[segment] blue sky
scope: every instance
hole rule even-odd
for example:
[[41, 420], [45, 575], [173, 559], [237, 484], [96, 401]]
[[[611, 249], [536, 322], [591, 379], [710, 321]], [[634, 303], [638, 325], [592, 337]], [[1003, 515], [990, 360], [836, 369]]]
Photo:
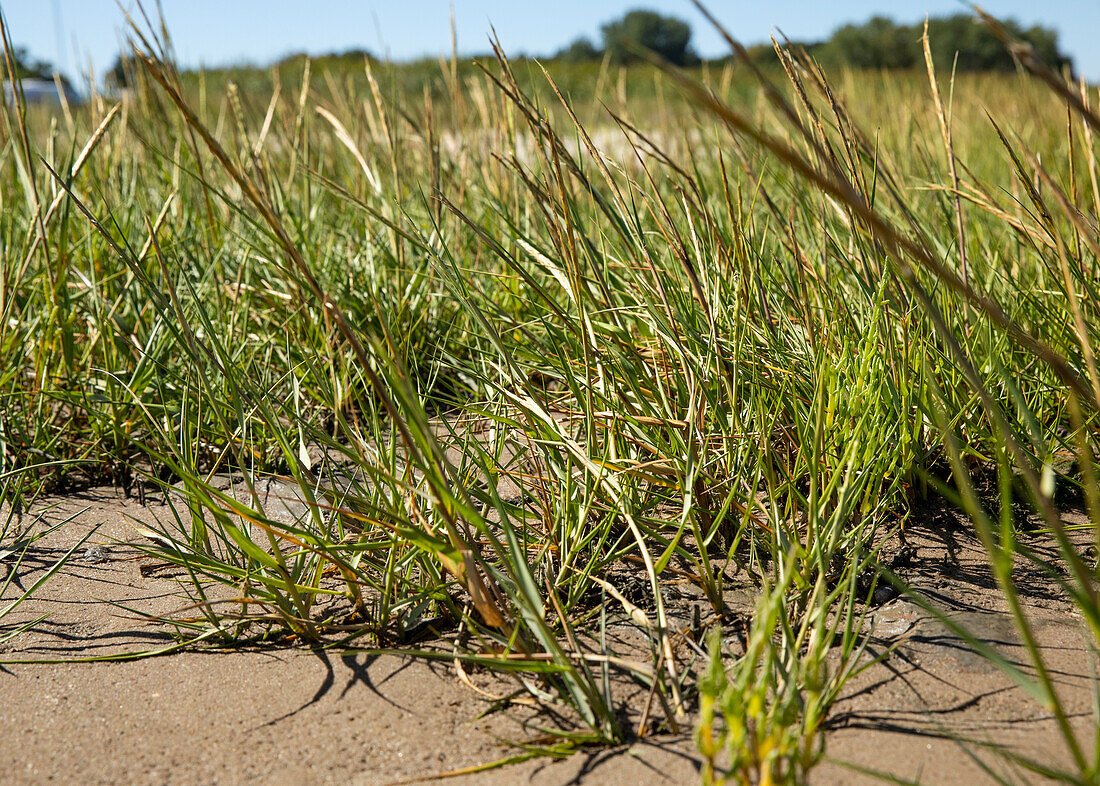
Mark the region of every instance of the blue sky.
[[[247, 62], [266, 63], [294, 50], [317, 53], [361, 47], [398, 60], [450, 52], [450, 2], [443, 0], [161, 0], [181, 63], [191, 66]], [[548, 54], [583, 33], [598, 41], [599, 25], [639, 5], [680, 17], [692, 23], [695, 48], [705, 56], [725, 53], [721, 41], [687, 0], [453, 0], [460, 53], [485, 52], [491, 24], [509, 53]], [[0, 0], [0, 4], [16, 44], [26, 45], [36, 57], [52, 61], [72, 76], [87, 71], [89, 63], [101, 74], [119, 50], [125, 18], [114, 0]], [[708, 7], [744, 44], [765, 41], [776, 28], [794, 39], [819, 39], [844, 22], [863, 21], [877, 12], [905, 22], [967, 10], [959, 0], [710, 0]], [[1039, 23], [1057, 29], [1063, 49], [1074, 57], [1079, 71], [1091, 80], [1100, 80], [1100, 48], [1095, 43], [1100, 27], [1100, 0], [987, 0], [982, 5], [993, 14], [1013, 17], [1026, 25]], [[121, 0], [123, 7], [134, 8], [134, 0]]]

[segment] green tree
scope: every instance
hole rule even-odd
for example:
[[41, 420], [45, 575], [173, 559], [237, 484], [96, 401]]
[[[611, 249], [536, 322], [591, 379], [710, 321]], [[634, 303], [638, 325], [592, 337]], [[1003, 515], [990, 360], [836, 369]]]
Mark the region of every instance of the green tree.
[[136, 63], [132, 56], [119, 53], [111, 67], [106, 73], [104, 78], [106, 86], [116, 89], [124, 89], [132, 86], [134, 80]]
[[[937, 69], [950, 69], [958, 55], [958, 70], [963, 71], [996, 70], [1011, 70], [1015, 67], [1012, 57], [1005, 48], [987, 28], [968, 15], [962, 14], [949, 17], [930, 20], [929, 27], [930, 49]], [[1009, 34], [1032, 45], [1037, 55], [1054, 68], [1058, 69], [1071, 64], [1071, 60], [1058, 49], [1057, 32], [1047, 28], [1036, 26], [1026, 30], [1013, 20], [1006, 20], [1003, 25]], [[915, 26], [914, 32], [919, 40], [920, 28]]]
[[823, 61], [841, 63], [857, 68], [910, 68], [916, 64], [917, 49], [912, 40], [912, 32], [910, 28], [898, 26], [888, 18], [877, 16], [862, 25], [846, 25], [836, 30], [821, 51], [820, 56]]
[[[877, 16], [861, 24], [851, 24], [839, 27], [827, 41], [801, 45], [824, 65], [834, 67], [843, 66], [872, 69], [923, 68], [924, 58], [922, 43], [923, 24], [899, 25], [885, 17]], [[1015, 66], [1012, 56], [986, 26], [967, 13], [931, 19], [928, 26], [930, 51], [937, 70], [948, 73], [954, 66], [960, 71], [975, 71], [1012, 70]], [[1054, 30], [1038, 26], [1025, 29], [1011, 19], [1002, 23], [1009, 34], [1032, 45], [1037, 55], [1054, 68], [1072, 67], [1072, 60], [1059, 50], [1057, 34]], [[767, 46], [752, 49], [754, 59], [762, 63], [772, 63], [776, 58]]]
[[20, 46], [14, 48], [13, 55], [16, 79], [52, 79], [54, 68], [49, 62], [37, 60], [30, 55], [26, 47]]
[[646, 10], [632, 10], [620, 19], [603, 25], [601, 31], [605, 50], [612, 61], [617, 64], [628, 63], [639, 59], [638, 48], [649, 49], [670, 62], [681, 66], [697, 61], [697, 57], [690, 47], [691, 30], [689, 25], [681, 20]]
[[603, 54], [592, 42], [589, 38], [583, 36], [576, 39], [571, 43], [554, 54], [554, 58], [569, 62], [586, 62], [596, 60], [601, 58]]

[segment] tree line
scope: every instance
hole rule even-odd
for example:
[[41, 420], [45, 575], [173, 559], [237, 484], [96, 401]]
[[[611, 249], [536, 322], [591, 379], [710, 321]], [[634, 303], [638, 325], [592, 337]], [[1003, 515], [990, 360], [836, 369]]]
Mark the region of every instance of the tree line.
[[[50, 62], [37, 59], [31, 55], [25, 46], [16, 46], [12, 52], [12, 64], [14, 68], [16, 79], [30, 79], [53, 80], [54, 67]], [[0, 68], [5, 77], [7, 76], [7, 67]], [[67, 79], [62, 76], [62, 82], [67, 83]]]
[[[685, 21], [649, 10], [635, 10], [601, 27], [602, 47], [586, 37], [579, 38], [556, 53], [555, 59], [573, 62], [599, 60], [607, 57], [612, 63], [623, 64], [643, 58], [642, 50], [650, 50], [676, 65], [691, 65], [699, 60], [691, 46], [691, 28]], [[903, 69], [923, 67], [924, 59], [922, 42], [923, 24], [902, 25], [882, 16], [876, 16], [861, 24], [848, 24], [836, 29], [827, 40], [791, 43], [804, 49], [824, 66], [869, 69]], [[1015, 68], [1012, 57], [989, 29], [967, 13], [930, 19], [928, 25], [931, 56], [938, 70], [949, 70], [954, 67], [961, 71], [1005, 71]], [[1006, 20], [1003, 25], [1010, 35], [1031, 44], [1039, 57], [1056, 69], [1072, 68], [1072, 59], [1060, 50], [1057, 31], [1043, 26], [1024, 27], [1012, 20]], [[761, 65], [776, 64], [779, 59], [771, 43], [749, 47], [750, 56]]]
[[[607, 58], [612, 64], [623, 65], [643, 59], [647, 50], [674, 64], [685, 67], [701, 62], [691, 44], [692, 30], [688, 22], [650, 10], [636, 9], [600, 27], [600, 46], [584, 35], [553, 54], [552, 59], [567, 62], [599, 61]], [[876, 16], [864, 23], [843, 25], [823, 41], [791, 42], [801, 47], [825, 67], [848, 67], [864, 69], [905, 69], [923, 67], [922, 24], [901, 25], [886, 17]], [[1014, 68], [1013, 58], [990, 31], [968, 14], [929, 19], [930, 49], [935, 66], [942, 71], [1006, 71]], [[1072, 59], [1060, 50], [1057, 31], [1038, 25], [1026, 28], [1012, 20], [1006, 20], [1003, 27], [1014, 37], [1031, 44], [1038, 56], [1056, 69], [1072, 68]], [[17, 77], [52, 78], [53, 68], [49, 63], [32, 58], [24, 47], [14, 51]], [[120, 55], [105, 76], [109, 86], [122, 87], [130, 84], [133, 64], [128, 56]], [[749, 55], [760, 65], [778, 64], [778, 57], [771, 43], [748, 47]], [[329, 55], [334, 62], [357, 61], [370, 56], [364, 49]], [[282, 63], [304, 55], [285, 57]]]
[[[848, 24], [837, 29], [827, 40], [800, 44], [824, 67], [848, 67], [864, 69], [907, 69], [924, 67], [923, 36], [924, 23], [900, 25], [885, 17], [877, 16], [862, 24]], [[970, 15], [959, 14], [948, 17], [933, 18], [928, 21], [929, 48], [934, 64], [939, 71], [1009, 71], [1015, 68], [1014, 59], [987, 27]], [[1072, 59], [1059, 49], [1057, 31], [1043, 26], [1023, 27], [1013, 20], [1005, 20], [1004, 27], [1012, 37], [1031, 44], [1038, 56], [1055, 69], [1072, 68]], [[750, 48], [750, 54], [760, 63], [777, 62], [778, 58], [773, 46], [769, 44]]]

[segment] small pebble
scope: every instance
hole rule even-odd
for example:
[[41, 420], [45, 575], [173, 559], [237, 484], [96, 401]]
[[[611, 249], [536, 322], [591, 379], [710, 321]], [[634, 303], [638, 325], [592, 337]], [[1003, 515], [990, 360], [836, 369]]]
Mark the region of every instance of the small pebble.
[[81, 561], [86, 563], [95, 564], [106, 562], [110, 560], [110, 551], [106, 546], [100, 545], [95, 545], [88, 548], [81, 557]]
[[882, 605], [896, 598], [899, 594], [897, 590], [893, 585], [879, 585], [875, 590], [872, 599], [873, 605]]

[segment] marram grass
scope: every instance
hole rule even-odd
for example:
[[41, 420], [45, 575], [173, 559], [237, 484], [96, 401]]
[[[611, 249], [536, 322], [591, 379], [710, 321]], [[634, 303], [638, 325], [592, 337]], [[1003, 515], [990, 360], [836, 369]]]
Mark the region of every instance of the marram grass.
[[[159, 485], [174, 502], [147, 551], [185, 569], [199, 614], [169, 621], [182, 636], [229, 645], [285, 638], [321, 646], [412, 649], [513, 675], [518, 693], [570, 709], [569, 744], [618, 742], [653, 727], [681, 731], [694, 715], [708, 781], [801, 782], [823, 754], [822, 722], [863, 652], [868, 573], [880, 574], [878, 547], [932, 489], [954, 496], [975, 525], [1037, 669], [1024, 682], [1064, 728], [1078, 782], [1097, 777], [1097, 759], [1072, 736], [1007, 575], [1016, 547], [976, 498], [970, 475], [998, 476], [1004, 505], [1021, 496], [1043, 517], [1067, 574], [1064, 585], [1095, 640], [1100, 624], [1095, 578], [1061, 526], [1055, 480], [1081, 489], [1093, 526], [1100, 524], [1096, 467], [1099, 214], [1095, 90], [1064, 82], [1020, 50], [1020, 75], [821, 73], [811, 60], [785, 52], [784, 73], [758, 74], [743, 66], [694, 70], [591, 68], [583, 77], [504, 58], [412, 76], [401, 66], [256, 74], [177, 74], [165, 41], [136, 30], [136, 87], [60, 117], [8, 106], [0, 155], [0, 469], [10, 503], [81, 482], [113, 482], [137, 493]], [[732, 576], [759, 589], [742, 652], [724, 651]], [[291, 524], [265, 509], [259, 484], [275, 474], [295, 489], [306, 511]], [[704, 612], [685, 629], [661, 589], [674, 574], [698, 586]], [[615, 712], [617, 677], [638, 681], [651, 695], [638, 729]], [[628, 619], [648, 643], [640, 653], [613, 652], [604, 638], [609, 613]], [[628, 568], [642, 590], [631, 599], [606, 577]]]

